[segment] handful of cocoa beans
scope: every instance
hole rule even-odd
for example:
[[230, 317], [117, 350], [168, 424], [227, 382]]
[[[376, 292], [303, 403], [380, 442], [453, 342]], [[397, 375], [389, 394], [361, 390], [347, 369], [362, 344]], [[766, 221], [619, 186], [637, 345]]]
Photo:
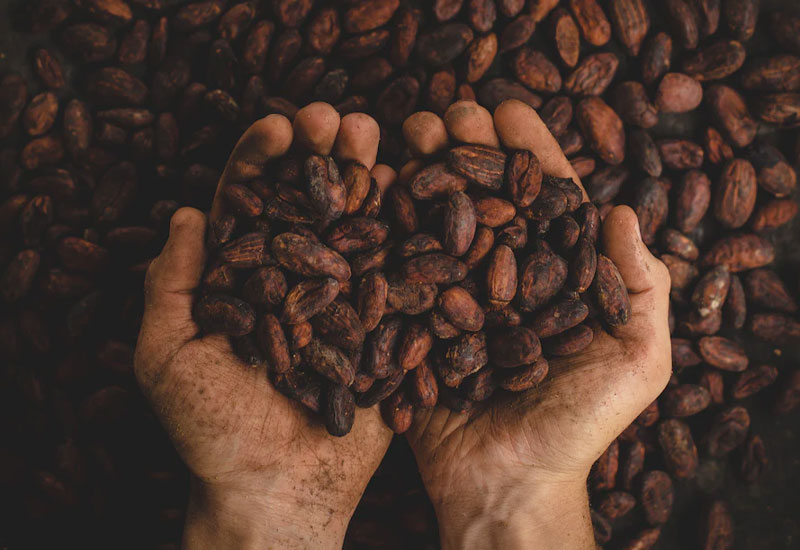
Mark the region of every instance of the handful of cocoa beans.
[[543, 174], [536, 154], [526, 150], [507, 151], [481, 145], [464, 144], [451, 148], [405, 182], [395, 184], [386, 191], [388, 208], [381, 209], [385, 197], [365, 166], [353, 160], [339, 166], [331, 156], [291, 154], [273, 162], [274, 181], [257, 180], [225, 185], [220, 192], [224, 213], [213, 219], [209, 233], [210, 261], [193, 315], [204, 332], [228, 334], [239, 357], [252, 366], [263, 367], [277, 389], [322, 415], [331, 435], [345, 436], [352, 428], [355, 406], [368, 407], [380, 403], [385, 423], [399, 434], [409, 429], [415, 407], [431, 407], [440, 402], [461, 413], [488, 399], [497, 388], [514, 392], [532, 389], [548, 375], [548, 359], [576, 354], [591, 344], [600, 321], [612, 327], [626, 323], [631, 313], [627, 290], [613, 261], [595, 251], [601, 226], [599, 212], [573, 180]]

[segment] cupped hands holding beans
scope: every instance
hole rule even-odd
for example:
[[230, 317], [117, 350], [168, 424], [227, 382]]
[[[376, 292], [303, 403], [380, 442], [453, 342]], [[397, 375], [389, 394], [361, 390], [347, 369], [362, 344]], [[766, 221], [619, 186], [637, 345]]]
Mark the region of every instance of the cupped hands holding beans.
[[186, 547], [257, 547], [316, 548], [341, 546], [348, 520], [395, 433], [406, 432], [438, 517], [443, 548], [594, 548], [586, 485], [589, 468], [608, 446], [664, 388], [670, 376], [670, 343], [667, 319], [669, 274], [642, 242], [635, 213], [621, 206], [601, 215], [589, 204], [575, 171], [533, 108], [511, 99], [490, 112], [469, 100], [452, 104], [443, 117], [427, 112], [413, 114], [402, 126], [411, 160], [397, 171], [375, 162], [380, 130], [371, 117], [355, 113], [341, 118], [331, 106], [319, 102], [300, 109], [293, 121], [275, 114], [253, 124], [236, 146], [221, 179], [209, 220], [197, 210], [183, 209], [174, 215], [169, 241], [148, 272], [146, 311], [135, 357], [139, 380], [194, 478], [185, 534]]

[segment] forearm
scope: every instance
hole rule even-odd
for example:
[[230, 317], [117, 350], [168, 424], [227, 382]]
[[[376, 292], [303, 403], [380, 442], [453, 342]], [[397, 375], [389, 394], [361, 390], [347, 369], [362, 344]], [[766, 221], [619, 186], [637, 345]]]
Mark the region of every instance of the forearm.
[[243, 550], [277, 548], [293, 550], [306, 549], [341, 549], [350, 514], [340, 512], [314, 499], [301, 499], [292, 495], [270, 496], [254, 493], [236, 493], [214, 491], [196, 481], [192, 485], [183, 538], [184, 550], [229, 549]]
[[436, 504], [439, 523], [442, 550], [454, 550], [472, 548], [512, 550], [516, 549], [555, 550], [594, 550], [595, 546], [589, 511], [589, 505], [585, 482], [575, 482], [535, 488], [525, 488], [521, 485], [511, 486], [498, 491], [484, 490], [443, 499]]

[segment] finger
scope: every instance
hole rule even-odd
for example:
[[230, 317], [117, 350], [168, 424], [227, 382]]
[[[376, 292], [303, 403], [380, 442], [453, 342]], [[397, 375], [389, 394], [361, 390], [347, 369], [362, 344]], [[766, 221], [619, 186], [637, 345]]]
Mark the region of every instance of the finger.
[[[564, 155], [558, 143], [534, 109], [524, 102], [512, 99], [504, 101], [494, 111], [494, 125], [500, 140], [507, 149], [524, 149], [529, 150], [537, 156], [541, 164], [542, 170], [545, 174], [566, 178], [571, 178], [583, 188], [579, 178], [572, 165]], [[585, 200], [589, 199], [584, 191]]]
[[603, 248], [606, 255], [615, 263], [630, 294], [632, 314], [628, 323], [612, 330], [614, 336], [633, 342], [647, 340], [662, 345], [669, 340], [668, 317], [670, 279], [666, 266], [651, 254], [641, 239], [638, 221], [635, 212], [627, 206], [618, 206], [611, 210], [603, 224]]
[[668, 282], [663, 280], [667, 272], [665, 265], [652, 255], [642, 240], [637, 216], [629, 206], [617, 206], [609, 212], [603, 224], [603, 248], [606, 255], [616, 264], [629, 291], [634, 294], [646, 291]]
[[170, 231], [168, 240], [160, 255], [153, 261], [148, 269], [145, 284], [145, 304], [140, 339], [143, 344], [150, 347], [151, 351], [158, 354], [167, 354], [176, 349], [196, 335], [197, 328], [192, 318], [193, 293], [200, 283], [205, 261], [205, 251], [204, 242], [206, 218], [200, 211], [190, 208], [181, 208], [173, 216], [170, 223]]
[[293, 124], [294, 138], [296, 142], [315, 154], [322, 155], [329, 155], [333, 147], [340, 128], [340, 117], [338, 113], [330, 104], [322, 102], [314, 102], [300, 109], [295, 116]]
[[443, 120], [433, 112], [423, 111], [411, 115], [403, 123], [402, 130], [405, 141], [412, 155], [416, 157], [422, 157], [432, 155], [446, 148], [448, 143], [448, 134]]
[[351, 113], [342, 118], [334, 148], [334, 154], [338, 161], [356, 161], [362, 163], [370, 170], [375, 166], [380, 138], [380, 129], [376, 121], [370, 116], [363, 113]]
[[284, 115], [272, 114], [256, 122], [248, 128], [242, 136], [231, 154], [217, 188], [210, 216], [211, 221], [218, 219], [222, 213], [222, 202], [220, 198], [221, 189], [228, 184], [241, 182], [265, 176], [265, 170], [269, 161], [285, 154], [289, 149], [293, 140], [292, 123]]
[[382, 194], [383, 194], [397, 181], [398, 175], [396, 171], [388, 165], [382, 164], [376, 164], [370, 173], [371, 177], [375, 179], [376, 183]]
[[473, 101], [464, 100], [454, 103], [445, 111], [444, 123], [448, 133], [452, 140], [465, 143], [486, 145], [493, 147], [499, 147], [500, 143], [494, 127], [491, 113], [483, 107]]
[[403, 184], [408, 183], [413, 176], [425, 166], [424, 162], [418, 159], [414, 159], [409, 161], [402, 166], [398, 174], [398, 183]]

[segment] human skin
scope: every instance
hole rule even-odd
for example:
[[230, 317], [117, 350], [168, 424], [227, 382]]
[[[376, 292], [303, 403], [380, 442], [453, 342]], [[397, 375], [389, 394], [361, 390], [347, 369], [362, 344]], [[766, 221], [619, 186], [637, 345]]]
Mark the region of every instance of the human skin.
[[[614, 439], [659, 395], [669, 380], [671, 369], [668, 311], [669, 274], [665, 266], [652, 256], [641, 240], [636, 214], [628, 207], [615, 207], [603, 223], [602, 251], [616, 263], [630, 294], [632, 314], [627, 325], [596, 333], [592, 344], [578, 355], [551, 360], [549, 375], [541, 385], [522, 394], [501, 396], [469, 413], [455, 413], [442, 406], [418, 412], [408, 436], [426, 488], [436, 510], [443, 549], [475, 548], [508, 550], [518, 548], [587, 550], [596, 548], [591, 525], [586, 484], [590, 468]], [[484, 109], [469, 101], [453, 104], [443, 118], [450, 140], [439, 139], [439, 150], [454, 142], [501, 143], [508, 149], [530, 149], [539, 157], [544, 173], [580, 180], [535, 111], [519, 101], [510, 100], [498, 106], [492, 119]], [[408, 125], [406, 136], [411, 151], [435, 152], [430, 142], [415, 144], [442, 126], [429, 113]], [[401, 178], [414, 173], [413, 165], [400, 171]]]
[[[184, 534], [185, 549], [310, 548], [341, 548], [348, 522], [368, 482], [385, 453], [392, 436], [375, 407], [357, 410], [353, 430], [343, 438], [332, 438], [315, 415], [273, 388], [264, 370], [246, 366], [233, 353], [225, 335], [200, 335], [190, 313], [206, 260], [205, 239], [206, 217], [196, 209], [182, 208], [172, 217], [168, 243], [148, 269], [145, 288], [145, 310], [135, 357], [135, 373], [144, 392], [193, 476]], [[301, 110], [294, 124], [276, 114], [256, 122], [241, 138], [229, 160], [219, 185], [265, 176], [265, 162], [286, 152], [295, 139], [307, 148], [327, 155], [331, 150], [338, 159], [358, 159], [385, 179], [394, 172], [386, 166], [375, 166], [378, 137], [378, 124], [364, 114], [340, 118], [330, 105], [316, 103]], [[218, 215], [220, 204], [215, 200], [211, 216]]]
[[[200, 336], [191, 318], [193, 295], [199, 285], [205, 260], [204, 237], [206, 218], [194, 209], [181, 209], [173, 217], [168, 244], [147, 272], [145, 313], [134, 365], [141, 385], [193, 476], [184, 540], [185, 548], [340, 548], [351, 513], [392, 438], [375, 408], [357, 411], [353, 431], [343, 439], [331, 438], [317, 418], [273, 389], [264, 372], [244, 366], [232, 353], [226, 337], [215, 335]], [[580, 355], [552, 362], [550, 375], [539, 387], [521, 395], [506, 396], [469, 415], [454, 413], [442, 407], [419, 412], [408, 435], [425, 484], [437, 511], [443, 548], [594, 548], [585, 481], [591, 465], [615, 437], [661, 392], [669, 377], [668, 272], [642, 245], [635, 216], [629, 208], [616, 208], [608, 215], [604, 227], [603, 252], [615, 261], [630, 292], [633, 315], [628, 325], [597, 335], [592, 345]], [[378, 131], [364, 115], [340, 120], [320, 103], [300, 112], [294, 123], [275, 115], [258, 122], [245, 133], [231, 156], [219, 186], [264, 176], [265, 162], [286, 152], [296, 136], [310, 149], [366, 164], [382, 188], [407, 179], [421, 164], [410, 164], [397, 176], [389, 166], [374, 165]], [[405, 131], [412, 152], [431, 154], [455, 139], [533, 150], [540, 159], [545, 173], [579, 179], [534, 111], [520, 102], [510, 101], [498, 107], [493, 116], [474, 104], [457, 103], [442, 120], [426, 116]], [[216, 200], [210, 216], [220, 215], [220, 203]]]

